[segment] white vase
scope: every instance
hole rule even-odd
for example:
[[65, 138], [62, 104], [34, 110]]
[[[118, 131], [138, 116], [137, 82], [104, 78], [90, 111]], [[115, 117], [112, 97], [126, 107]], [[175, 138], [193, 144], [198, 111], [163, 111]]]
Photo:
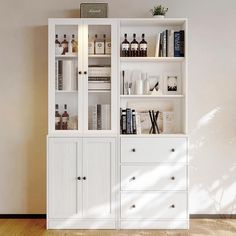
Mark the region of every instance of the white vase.
[[152, 17], [157, 18], [164, 18], [166, 16], [162, 15], [155, 15]]

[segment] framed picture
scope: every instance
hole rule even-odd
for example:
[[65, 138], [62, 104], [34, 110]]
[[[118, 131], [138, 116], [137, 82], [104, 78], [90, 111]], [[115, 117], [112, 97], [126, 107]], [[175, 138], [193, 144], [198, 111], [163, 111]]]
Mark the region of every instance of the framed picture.
[[180, 95], [182, 90], [181, 85], [181, 78], [179, 74], [173, 73], [165, 73], [163, 77], [163, 88], [164, 94], [169, 95]]

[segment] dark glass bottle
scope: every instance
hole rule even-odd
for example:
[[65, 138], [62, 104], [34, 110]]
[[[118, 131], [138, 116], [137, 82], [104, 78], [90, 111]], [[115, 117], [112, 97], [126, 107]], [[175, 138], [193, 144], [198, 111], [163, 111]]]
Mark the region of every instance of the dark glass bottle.
[[72, 38], [71, 42], [72, 46], [72, 53], [74, 53], [78, 52], [78, 44], [76, 40], [75, 41], [75, 36], [76, 35], [72, 34]]
[[106, 40], [106, 34], [103, 35], [104, 47], [104, 54], [106, 54], [105, 50]]
[[125, 38], [123, 42], [122, 41], [121, 50], [122, 57], [129, 57], [130, 45], [128, 40], [127, 39], [127, 34], [124, 35]]
[[131, 43], [131, 57], [138, 57], [139, 53], [138, 52], [138, 43], [136, 39], [136, 34], [133, 34], [133, 41]]
[[58, 110], [59, 110], [59, 107], [57, 103], [55, 106], [55, 130], [60, 130], [61, 128], [61, 116]]
[[65, 110], [63, 114], [62, 115], [62, 130], [67, 130], [68, 128], [69, 115], [67, 111], [67, 106], [65, 103], [64, 108]]
[[145, 40], [145, 34], [142, 34], [142, 40], [140, 41], [139, 48], [139, 56], [142, 57], [147, 57], [147, 42]]
[[58, 35], [56, 33], [55, 38], [55, 44], [56, 46], [60, 46], [60, 43], [58, 39]]
[[65, 55], [68, 51], [68, 42], [66, 38], [66, 34], [64, 34], [64, 39], [61, 43], [61, 44], [63, 48], [63, 55]]

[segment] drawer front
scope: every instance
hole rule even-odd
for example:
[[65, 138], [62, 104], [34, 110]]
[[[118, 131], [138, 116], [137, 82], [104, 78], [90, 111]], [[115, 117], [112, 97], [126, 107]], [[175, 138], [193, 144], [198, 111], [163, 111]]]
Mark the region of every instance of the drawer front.
[[173, 192], [163, 193], [138, 193], [130, 192], [128, 193], [121, 193], [121, 218], [124, 219], [172, 219], [170, 218], [179, 219], [187, 219], [187, 193], [177, 193]]
[[179, 162], [186, 163], [187, 159], [187, 143], [185, 138], [121, 138], [121, 162]]
[[187, 167], [184, 165], [160, 165], [156, 166], [121, 166], [121, 190], [186, 190], [187, 186]]

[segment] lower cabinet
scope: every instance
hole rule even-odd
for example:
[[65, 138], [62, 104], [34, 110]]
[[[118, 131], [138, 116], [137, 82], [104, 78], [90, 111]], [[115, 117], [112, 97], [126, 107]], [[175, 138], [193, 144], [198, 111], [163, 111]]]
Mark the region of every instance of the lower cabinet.
[[48, 228], [54, 229], [88, 228], [115, 228], [115, 171], [116, 149], [116, 138], [49, 138], [48, 141], [48, 218]]

